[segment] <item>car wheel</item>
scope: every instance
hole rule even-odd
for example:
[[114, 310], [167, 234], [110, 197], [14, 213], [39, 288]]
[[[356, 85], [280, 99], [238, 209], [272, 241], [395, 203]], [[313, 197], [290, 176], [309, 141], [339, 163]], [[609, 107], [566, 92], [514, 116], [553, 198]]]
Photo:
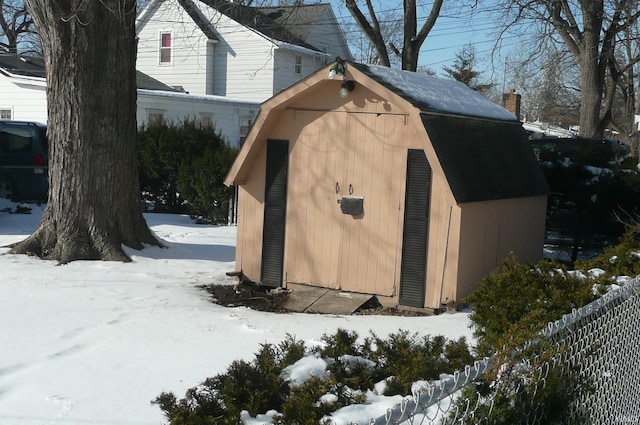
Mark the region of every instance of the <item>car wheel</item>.
[[14, 191], [12, 182], [8, 176], [4, 175], [0, 175], [0, 198], [8, 199], [12, 199], [14, 194]]

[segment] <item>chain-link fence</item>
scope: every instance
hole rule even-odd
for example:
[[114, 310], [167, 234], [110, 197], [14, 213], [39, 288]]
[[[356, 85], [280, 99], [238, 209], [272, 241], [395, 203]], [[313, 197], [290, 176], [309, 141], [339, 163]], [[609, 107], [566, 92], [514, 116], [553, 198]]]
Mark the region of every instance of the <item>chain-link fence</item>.
[[[568, 371], [582, 383], [574, 388], [568, 423], [581, 424], [640, 424], [640, 278], [636, 278], [593, 302], [564, 316], [561, 320], [549, 324], [541, 333], [543, 337], [538, 341], [530, 342], [529, 347], [539, 345], [555, 347], [554, 355], [549, 358], [534, 357], [524, 363], [521, 359], [516, 371], [520, 370], [527, 375], [523, 381], [535, 391], [543, 391], [549, 381], [558, 375], [549, 376], [559, 369]], [[495, 412], [495, 397], [500, 386], [513, 385], [507, 373], [494, 366], [502, 360], [495, 358], [488, 358], [467, 367], [449, 378], [430, 385], [410, 397], [406, 397], [401, 405], [387, 411], [385, 415], [371, 419], [370, 425], [387, 425], [403, 423], [417, 425], [443, 424], [494, 423], [490, 415]], [[518, 418], [522, 423], [531, 424], [545, 423], [544, 415], [534, 407]], [[486, 383], [486, 373], [496, 373], [496, 378], [490, 381], [484, 393], [476, 390], [482, 381]], [[520, 388], [511, 386], [509, 390], [515, 395]]]

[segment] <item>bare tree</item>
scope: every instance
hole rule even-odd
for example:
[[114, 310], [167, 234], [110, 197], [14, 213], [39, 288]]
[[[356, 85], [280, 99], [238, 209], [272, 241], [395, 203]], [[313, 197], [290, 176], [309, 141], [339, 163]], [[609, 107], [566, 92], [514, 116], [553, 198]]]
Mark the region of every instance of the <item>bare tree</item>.
[[50, 143], [49, 168], [50, 185], [47, 205], [40, 224], [31, 236], [13, 247], [12, 253], [29, 253], [66, 263], [77, 259], [130, 260], [122, 248], [122, 244], [140, 250], [144, 244], [160, 244], [150, 231], [141, 213], [137, 165], [136, 118], [136, 70], [135, 0], [26, 0], [27, 7], [33, 18], [41, 37], [47, 72], [48, 134]]
[[[640, 15], [638, 0], [569, 0], [501, 0], [501, 5], [506, 12], [507, 20], [506, 27], [510, 28], [516, 25], [535, 25], [544, 42], [552, 44], [561, 45], [572, 54], [580, 70], [580, 135], [585, 137], [600, 136], [612, 121], [612, 110], [616, 86], [619, 82], [619, 71], [612, 75], [611, 70], [623, 68], [627, 65], [615, 65], [617, 43], [626, 30], [635, 26]], [[640, 56], [627, 58], [629, 64], [637, 62]]]
[[22, 0], [0, 0], [0, 8], [2, 12], [0, 15], [0, 47], [9, 53], [18, 53], [20, 44], [22, 44], [22, 50], [29, 52], [39, 52], [39, 48], [38, 39], [34, 28], [34, 24], [33, 20], [27, 11]]
[[403, 0], [403, 42], [401, 50], [393, 43], [388, 43], [380, 21], [371, 0], [364, 0], [368, 16], [364, 14], [359, 5], [357, 0], [345, 0], [346, 7], [364, 33], [371, 42], [377, 53], [377, 57], [381, 65], [387, 66], [391, 65], [389, 49], [401, 59], [402, 70], [416, 71], [418, 67], [418, 61], [419, 51], [427, 36], [434, 26], [442, 8], [443, 0], [434, 0], [429, 14], [418, 31], [418, 19], [416, 7], [416, 0]]

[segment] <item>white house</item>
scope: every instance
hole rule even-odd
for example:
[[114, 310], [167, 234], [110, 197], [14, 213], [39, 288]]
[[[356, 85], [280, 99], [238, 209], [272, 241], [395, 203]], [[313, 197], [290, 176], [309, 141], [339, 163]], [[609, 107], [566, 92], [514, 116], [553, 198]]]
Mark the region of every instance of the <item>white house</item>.
[[192, 94], [225, 96], [263, 101], [307, 76], [335, 58], [352, 59], [346, 40], [329, 3], [288, 7], [250, 7], [222, 0], [152, 0], [137, 19], [136, 29], [139, 37], [137, 69], [167, 84]]
[[[259, 102], [250, 100], [244, 100], [208, 95], [192, 95], [178, 92], [166, 85], [138, 71], [137, 80], [137, 122], [140, 127], [154, 120], [162, 119], [168, 122], [178, 122], [186, 118], [193, 118], [207, 125], [213, 125], [234, 147], [240, 145], [259, 109]], [[28, 58], [17, 55], [0, 54], [0, 119], [47, 122], [46, 81], [43, 60], [36, 58]]]

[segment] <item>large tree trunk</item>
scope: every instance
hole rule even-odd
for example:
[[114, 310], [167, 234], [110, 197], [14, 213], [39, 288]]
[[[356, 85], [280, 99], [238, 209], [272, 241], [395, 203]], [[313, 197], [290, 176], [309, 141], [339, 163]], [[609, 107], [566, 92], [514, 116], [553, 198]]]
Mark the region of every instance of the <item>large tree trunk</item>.
[[79, 259], [128, 260], [121, 244], [140, 250], [144, 244], [160, 244], [150, 231], [141, 213], [137, 165], [136, 128], [136, 75], [135, 0], [25, 0], [41, 37], [48, 74], [47, 83], [49, 153], [49, 173], [50, 185], [47, 204], [40, 225], [29, 238], [13, 247], [13, 253], [32, 253], [47, 259], [54, 259], [64, 263]]
[[591, 57], [585, 54], [581, 71], [581, 98], [579, 122], [580, 126], [579, 134], [583, 137], [591, 137], [602, 136], [598, 134], [600, 126], [600, 115], [602, 102], [603, 92], [601, 77], [598, 74], [598, 67], [592, 59], [586, 59]]

